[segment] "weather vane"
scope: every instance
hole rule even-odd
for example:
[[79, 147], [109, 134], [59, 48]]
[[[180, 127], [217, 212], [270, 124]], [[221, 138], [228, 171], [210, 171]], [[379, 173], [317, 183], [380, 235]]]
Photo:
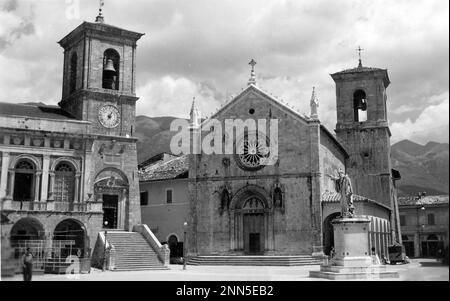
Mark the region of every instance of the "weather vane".
[[102, 14], [102, 8], [104, 5], [104, 0], [99, 0], [99, 13], [97, 17], [96, 18], [96, 22], [101, 23], [105, 22], [104, 21], [104, 18]]
[[358, 47], [356, 50], [358, 51], [359, 60], [359, 64], [358, 67], [362, 67], [361, 52], [361, 51], [365, 50], [363, 49], [359, 46]]

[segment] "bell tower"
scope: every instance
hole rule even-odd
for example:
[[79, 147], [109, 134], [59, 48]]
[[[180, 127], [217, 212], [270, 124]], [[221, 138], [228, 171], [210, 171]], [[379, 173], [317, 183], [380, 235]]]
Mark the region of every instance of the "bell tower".
[[62, 98], [59, 104], [61, 108], [86, 125], [86, 133], [80, 133], [94, 138], [93, 144], [87, 148], [84, 165], [84, 185], [87, 189], [85, 199], [103, 204], [103, 227], [131, 230], [133, 226], [140, 223], [139, 187], [137, 165], [137, 151], [135, 133], [135, 114], [137, 98], [135, 92], [136, 68], [136, 44], [143, 34], [119, 28], [105, 23], [101, 10], [95, 22], [84, 22], [62, 39], [59, 43], [64, 49], [64, 58]]
[[104, 23], [104, 17], [100, 13], [95, 22], [84, 22], [62, 39], [59, 43], [64, 49], [64, 58], [62, 99], [59, 105], [77, 119], [92, 122], [92, 132], [108, 135], [123, 136], [132, 136], [134, 132], [135, 104], [138, 99], [135, 94], [135, 85], [136, 67], [135, 63], [136, 51], [136, 43], [143, 34], [123, 29]]
[[343, 145], [350, 156], [346, 163], [347, 171], [353, 182], [354, 193], [364, 196], [377, 201], [389, 207], [394, 208], [394, 188], [391, 174], [390, 145], [391, 133], [388, 124], [386, 105], [387, 98], [385, 89], [390, 85], [387, 69], [363, 67], [360, 58], [358, 67], [335, 73], [331, 75], [336, 84], [337, 123], [335, 131], [338, 139]]

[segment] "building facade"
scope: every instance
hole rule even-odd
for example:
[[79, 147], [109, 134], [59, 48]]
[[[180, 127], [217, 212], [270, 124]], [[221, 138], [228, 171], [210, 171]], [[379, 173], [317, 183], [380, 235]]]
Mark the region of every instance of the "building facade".
[[444, 255], [444, 250], [449, 246], [449, 195], [445, 196], [431, 196], [409, 197], [399, 197], [399, 210], [402, 235], [402, 240], [407, 256], [412, 257], [439, 257]]
[[[235, 150], [237, 145], [244, 144], [244, 154], [223, 154], [190, 153], [187, 157], [188, 181], [183, 181], [180, 190], [189, 192], [188, 226], [188, 249], [190, 255], [295, 255], [328, 254], [334, 243], [331, 221], [340, 215], [339, 195], [333, 178], [339, 169], [346, 170], [354, 184], [354, 197], [357, 214], [367, 216], [372, 220], [368, 248], [375, 247], [379, 254], [387, 255], [387, 246], [392, 244], [398, 237], [395, 190], [394, 181], [396, 177], [391, 174], [389, 152], [390, 135], [385, 108], [386, 97], [385, 90], [389, 82], [386, 70], [361, 66], [331, 75], [337, 84], [337, 104], [338, 123], [336, 127], [336, 136], [320, 123], [317, 112], [318, 103], [314, 91], [311, 100], [311, 114], [307, 116], [299, 113], [259, 88], [256, 84], [253, 70], [247, 88], [229, 102], [210, 118], [201, 123], [199, 114], [194, 102], [191, 111], [190, 145], [199, 148], [206, 143], [201, 139], [211, 134], [223, 138], [224, 145], [230, 136], [220, 129], [225, 129], [227, 120], [265, 120], [268, 125], [272, 119], [278, 120], [278, 152], [274, 164], [265, 165], [261, 163], [265, 155], [258, 143], [251, 145], [248, 132], [231, 137]], [[354, 119], [355, 106], [367, 105], [363, 110], [369, 112], [367, 121]], [[151, 220], [148, 213], [142, 220], [159, 229], [164, 228], [160, 215]], [[174, 179], [159, 179], [151, 185], [168, 186]], [[159, 175], [150, 168], [142, 172], [149, 178]], [[271, 135], [266, 128], [263, 133], [257, 132], [264, 139]], [[378, 147], [367, 156], [363, 150], [368, 150], [371, 146]], [[147, 184], [141, 177], [141, 193]]]
[[[2, 237], [7, 237], [13, 247], [29, 245], [42, 250], [50, 250], [57, 245], [71, 254], [89, 258], [99, 233], [103, 228], [131, 230], [133, 226], [140, 223], [140, 213], [138, 180], [135, 129], [135, 106], [137, 99], [135, 92], [136, 58], [136, 43], [142, 34], [118, 28], [104, 23], [102, 17], [98, 17], [95, 23], [84, 22], [62, 39], [59, 43], [64, 50], [62, 98], [58, 106], [35, 104], [22, 105], [5, 103], [0, 103], [0, 148], [1, 156], [0, 197], [2, 214], [11, 222], [1, 226]], [[54, 256], [50, 253], [44, 256]]]

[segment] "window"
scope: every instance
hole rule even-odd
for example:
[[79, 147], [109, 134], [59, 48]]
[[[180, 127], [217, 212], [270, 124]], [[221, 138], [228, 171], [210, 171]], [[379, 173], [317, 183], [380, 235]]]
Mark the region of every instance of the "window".
[[173, 190], [171, 189], [167, 189], [166, 192], [166, 202], [167, 204], [171, 204], [173, 201]]
[[15, 168], [13, 194], [13, 201], [28, 202], [33, 201], [34, 195], [34, 189], [35, 167], [30, 161], [26, 160], [21, 160], [16, 164]]
[[103, 63], [103, 77], [102, 86], [104, 89], [119, 90], [120, 61], [120, 57], [118, 53], [113, 49], [108, 49], [104, 52]]
[[362, 90], [356, 90], [353, 96], [354, 112], [354, 121], [357, 122], [362, 122], [367, 121], [367, 104], [366, 93]]
[[400, 224], [401, 226], [405, 226], [406, 224], [406, 216], [402, 215], [400, 215]]
[[74, 186], [75, 180], [75, 171], [71, 164], [63, 162], [57, 165], [55, 169], [54, 198], [55, 202], [67, 202], [72, 203], [74, 200], [75, 184]]
[[73, 53], [71, 57], [70, 68], [70, 93], [73, 93], [76, 89], [77, 71], [77, 53]]
[[146, 191], [140, 193], [140, 205], [143, 206], [147, 206], [148, 204], [148, 192]]
[[427, 218], [428, 222], [428, 225], [435, 225], [435, 218], [434, 214], [430, 213], [432, 214], [428, 214]]

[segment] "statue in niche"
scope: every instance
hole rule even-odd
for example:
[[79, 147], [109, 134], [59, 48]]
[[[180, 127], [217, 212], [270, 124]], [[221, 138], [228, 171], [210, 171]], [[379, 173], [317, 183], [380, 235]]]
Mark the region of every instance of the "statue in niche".
[[228, 209], [229, 208], [230, 196], [229, 192], [227, 188], [225, 188], [222, 190], [221, 197], [221, 209], [224, 210]]
[[274, 207], [277, 208], [282, 208], [283, 206], [283, 199], [282, 192], [280, 187], [276, 187], [274, 190], [273, 199], [274, 203]]

